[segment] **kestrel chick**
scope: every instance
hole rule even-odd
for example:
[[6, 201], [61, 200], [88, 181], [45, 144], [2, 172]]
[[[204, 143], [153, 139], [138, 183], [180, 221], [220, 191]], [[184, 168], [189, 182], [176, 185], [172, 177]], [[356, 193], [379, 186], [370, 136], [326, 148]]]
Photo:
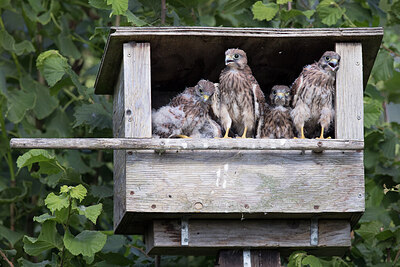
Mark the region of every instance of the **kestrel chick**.
[[292, 92], [293, 98], [291, 116], [300, 138], [305, 138], [305, 134], [309, 135], [315, 132], [319, 125], [321, 125], [321, 133], [319, 138], [324, 139], [324, 130], [328, 130], [334, 118], [335, 112], [334, 104], [333, 100], [335, 95], [335, 87], [336, 73], [339, 67], [340, 55], [332, 51], [328, 51], [323, 54], [319, 61], [304, 67], [299, 77], [296, 79], [292, 85]]
[[220, 110], [219, 114], [222, 126], [225, 130], [225, 134], [224, 138], [228, 138], [229, 131], [232, 129], [234, 133], [241, 135], [242, 138], [253, 137], [256, 132], [260, 118], [263, 116], [265, 100], [264, 95], [259, 86], [250, 68], [247, 64], [247, 57], [245, 51], [238, 49], [228, 49], [225, 53], [225, 63], [226, 67], [222, 71], [219, 78], [219, 83], [220, 101], [219, 106]]
[[187, 88], [180, 94], [171, 100], [169, 104], [153, 112], [152, 117], [153, 136], [162, 138], [177, 137], [193, 137], [206, 138], [221, 137], [221, 130], [218, 124], [210, 118], [208, 113], [211, 103], [210, 98], [213, 94], [215, 89], [213, 82], [201, 79], [196, 86]]
[[288, 86], [282, 85], [276, 85], [272, 88], [270, 96], [271, 106], [266, 108], [264, 119], [262, 125], [261, 132], [258, 134], [260, 138], [264, 138], [277, 139], [284, 138], [288, 139], [294, 137], [294, 128], [290, 113], [291, 110], [290, 105], [291, 100], [290, 89]]

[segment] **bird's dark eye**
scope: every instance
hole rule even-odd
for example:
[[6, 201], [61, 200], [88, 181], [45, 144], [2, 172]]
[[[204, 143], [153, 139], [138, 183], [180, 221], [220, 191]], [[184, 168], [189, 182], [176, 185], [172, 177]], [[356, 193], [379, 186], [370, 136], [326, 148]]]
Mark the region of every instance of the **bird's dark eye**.
[[237, 59], [239, 58], [239, 54], [234, 54], [234, 58]]
[[276, 90], [273, 90], [273, 94], [275, 95], [276, 94]]
[[328, 57], [327, 55], [325, 58], [326, 61], [329, 61], [330, 59], [329, 55]]
[[203, 91], [202, 88], [199, 88], [199, 91], [202, 95]]

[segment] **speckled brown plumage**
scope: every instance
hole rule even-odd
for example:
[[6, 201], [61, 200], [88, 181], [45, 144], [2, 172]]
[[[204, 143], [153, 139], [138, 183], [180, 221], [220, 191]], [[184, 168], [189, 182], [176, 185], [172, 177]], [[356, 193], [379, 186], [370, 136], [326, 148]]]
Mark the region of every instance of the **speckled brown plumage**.
[[313, 135], [320, 126], [323, 127], [320, 138], [323, 138], [323, 129], [328, 130], [334, 118], [335, 110], [334, 106], [335, 86], [336, 73], [339, 66], [340, 55], [332, 51], [328, 51], [323, 54], [319, 61], [304, 67], [302, 72], [292, 85], [292, 92], [293, 98], [291, 115], [299, 137], [305, 138], [301, 134], [302, 127], [304, 127], [304, 135], [308, 137], [315, 137]]
[[291, 100], [290, 89], [288, 86], [282, 85], [276, 85], [271, 89], [270, 100], [271, 104], [268, 108], [267, 106], [266, 109], [260, 133], [257, 135], [261, 138], [279, 139], [284, 138], [288, 139], [294, 137], [294, 126], [290, 114], [291, 109], [290, 104]]
[[205, 138], [221, 137], [221, 128], [216, 122], [211, 119], [208, 113], [210, 107], [211, 101], [210, 97], [213, 95], [215, 88], [213, 83], [206, 80], [200, 80], [196, 86], [187, 88], [180, 94], [171, 100], [169, 104], [152, 113], [153, 137], [167, 138], [179, 135], [184, 135], [192, 137]]
[[225, 53], [225, 60], [226, 68], [222, 70], [219, 79], [220, 100], [219, 107], [220, 109], [219, 114], [222, 126], [225, 131], [231, 129], [234, 134], [243, 135], [246, 127], [247, 129], [247, 137], [253, 137], [256, 132], [259, 120], [263, 115], [265, 99], [263, 94], [250, 68], [247, 64], [247, 57], [245, 51], [238, 49], [228, 49]]

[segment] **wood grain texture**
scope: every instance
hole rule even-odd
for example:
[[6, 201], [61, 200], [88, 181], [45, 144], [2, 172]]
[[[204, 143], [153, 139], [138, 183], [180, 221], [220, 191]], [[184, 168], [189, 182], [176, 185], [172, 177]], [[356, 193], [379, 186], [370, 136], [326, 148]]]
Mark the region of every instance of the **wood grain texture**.
[[118, 150], [122, 149], [137, 150], [311, 150], [315, 151], [332, 150], [363, 150], [364, 146], [364, 142], [359, 140], [350, 140], [328, 139], [324, 140], [310, 139], [158, 139], [136, 138], [13, 138], [10, 142], [11, 148], [47, 148], [70, 149], [111, 149]]
[[249, 250], [250, 256], [250, 265], [244, 265], [243, 254], [243, 250], [222, 250], [218, 252], [217, 261], [216, 267], [260, 267], [264, 266], [271, 267], [281, 267], [280, 260], [280, 255], [279, 251], [275, 250], [269, 250], [263, 249], [265, 250]]
[[123, 64], [121, 64], [119, 78], [117, 83], [115, 87], [113, 99], [113, 137], [116, 138], [121, 138], [125, 137], [125, 113], [124, 86], [124, 71]]
[[123, 44], [124, 74], [124, 82], [125, 132], [125, 137], [129, 138], [138, 137], [152, 137], [151, 116], [151, 83], [150, 60], [150, 43], [138, 43], [132, 42]]
[[340, 66], [336, 78], [336, 90], [335, 105], [336, 109], [335, 130], [336, 131], [335, 136], [340, 139], [353, 139], [363, 140], [364, 136], [363, 113], [363, 72], [362, 43], [336, 43], [336, 52], [340, 54], [341, 58]]
[[127, 211], [133, 213], [164, 214], [191, 213], [203, 214], [212, 213], [237, 213], [245, 215], [255, 213], [306, 213], [310, 214], [329, 213], [348, 213], [364, 211], [364, 184], [362, 152], [349, 152], [327, 151], [323, 153], [308, 152], [304, 154], [294, 151], [240, 151], [232, 152], [214, 151], [188, 152], [182, 151], [178, 153], [172, 151], [159, 154], [148, 152], [132, 152], [126, 157], [127, 173]]
[[205, 220], [193, 220], [189, 219], [189, 246], [182, 246], [180, 238], [180, 220], [154, 220], [151, 227], [149, 227], [146, 233], [151, 239], [146, 240], [146, 248], [148, 253], [161, 252], [167, 254], [172, 251], [181, 251], [185, 254], [189, 251], [197, 249], [221, 249], [228, 248], [232, 249], [249, 248], [262, 248], [266, 249], [279, 248], [336, 248], [340, 247], [345, 248], [351, 246], [350, 233], [350, 224], [348, 220], [319, 220], [319, 242], [317, 246], [310, 246], [310, 220]]
[[[122, 43], [132, 41], [151, 42], [152, 50], [151, 60], [152, 84], [153, 92], [156, 91], [158, 96], [172, 91], [172, 96], [187, 86], [195, 85], [201, 77], [217, 82], [219, 73], [224, 66], [224, 51], [229, 48], [238, 47], [246, 51], [254, 74], [265, 94], [269, 95], [268, 91], [275, 84], [290, 84], [299, 74], [303, 66], [317, 60], [327, 50], [334, 50], [336, 42], [359, 42], [363, 43], [364, 84], [366, 84], [383, 35], [383, 28], [347, 28], [325, 29], [287, 29], [253, 28], [195, 27], [129, 28], [118, 27], [120, 28], [112, 28], [105, 51], [101, 68], [96, 80], [96, 93], [103, 94], [112, 94], [110, 85], [115, 84], [118, 73], [114, 66], [119, 66], [122, 58]], [[156, 108], [165, 103], [153, 106]], [[153, 98], [156, 103], [159, 99]]]

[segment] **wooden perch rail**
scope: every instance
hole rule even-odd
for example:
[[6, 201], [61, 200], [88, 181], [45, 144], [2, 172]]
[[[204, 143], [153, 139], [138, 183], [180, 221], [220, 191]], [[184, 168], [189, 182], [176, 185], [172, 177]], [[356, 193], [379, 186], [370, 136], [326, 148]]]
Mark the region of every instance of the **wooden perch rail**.
[[128, 150], [222, 150], [311, 150], [315, 151], [332, 150], [364, 150], [364, 141], [360, 140], [325, 139], [326, 140], [310, 139], [162, 139], [140, 138], [13, 138], [10, 142], [11, 148], [20, 148], [31, 149], [35, 148], [50, 149], [99, 149]]

